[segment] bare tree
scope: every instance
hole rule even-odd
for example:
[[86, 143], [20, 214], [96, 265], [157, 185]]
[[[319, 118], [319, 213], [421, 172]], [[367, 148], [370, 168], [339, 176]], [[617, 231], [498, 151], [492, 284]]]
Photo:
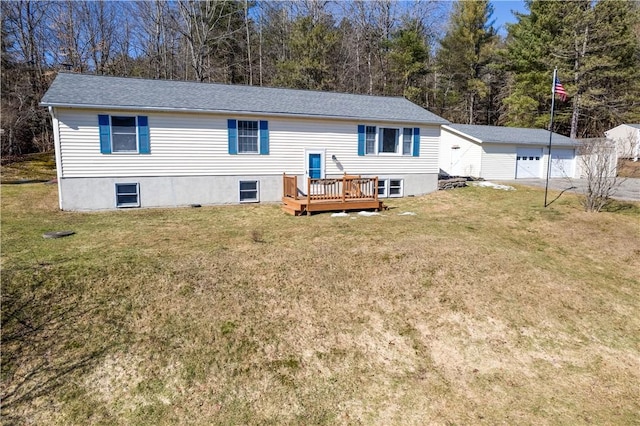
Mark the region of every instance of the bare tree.
[[47, 47], [50, 36], [49, 29], [47, 25], [51, 3], [45, 2], [15, 1], [16, 2], [1, 2], [2, 35], [1, 110], [0, 120], [3, 133], [1, 150], [3, 155], [19, 155], [39, 150], [49, 150], [53, 144], [47, 143], [48, 138], [42, 141], [42, 136], [47, 134], [49, 126], [49, 118], [44, 109], [39, 107], [39, 100], [48, 86], [51, 76], [47, 69]]
[[618, 176], [617, 171], [618, 154], [617, 153], [616, 142], [603, 138], [582, 139], [579, 151], [581, 169], [583, 178], [586, 182], [581, 202], [585, 210], [589, 212], [599, 212], [610, 202], [612, 197], [620, 186], [626, 179]]
[[176, 22], [173, 16], [178, 13], [172, 3], [160, 0], [133, 2], [133, 14], [138, 24], [135, 30], [135, 46], [145, 65], [143, 71], [144, 75], [148, 77], [158, 79], [162, 78], [167, 79], [185, 77], [178, 74], [179, 66], [177, 62], [180, 55], [180, 36], [172, 22]]
[[73, 70], [82, 73], [88, 71], [88, 49], [86, 41], [81, 32], [80, 24], [80, 3], [70, 0], [55, 3], [55, 12], [51, 17], [52, 37], [50, 41], [50, 49], [53, 54], [55, 64], [63, 64]]
[[211, 57], [214, 46], [219, 46], [233, 40], [234, 36], [243, 29], [234, 25], [234, 15], [238, 10], [234, 8], [232, 3], [209, 0], [205, 1], [185, 0], [178, 0], [179, 19], [174, 20], [176, 27], [184, 37], [190, 54], [191, 66], [195, 73], [195, 80], [200, 81], [211, 80]]

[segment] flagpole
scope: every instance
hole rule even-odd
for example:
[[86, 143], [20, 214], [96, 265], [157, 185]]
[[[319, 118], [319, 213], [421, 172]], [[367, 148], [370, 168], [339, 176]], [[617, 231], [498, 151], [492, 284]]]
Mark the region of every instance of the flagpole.
[[553, 129], [554, 110], [555, 102], [555, 84], [557, 76], [557, 67], [554, 69], [552, 83], [552, 94], [551, 113], [549, 131], [548, 157], [547, 166], [547, 171], [545, 187], [544, 204], [545, 209], [548, 206], [547, 201], [547, 197], [551, 166], [551, 152]]

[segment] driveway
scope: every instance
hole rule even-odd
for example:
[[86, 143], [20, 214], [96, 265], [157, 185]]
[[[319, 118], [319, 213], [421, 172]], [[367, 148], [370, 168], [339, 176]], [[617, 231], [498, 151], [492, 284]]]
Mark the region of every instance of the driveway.
[[[615, 191], [612, 197], [619, 200], [632, 201], [640, 201], [640, 178], [627, 178], [621, 180], [619, 187]], [[554, 178], [549, 180], [549, 189], [560, 191], [567, 190], [574, 193], [583, 194], [586, 186], [586, 179], [580, 179]], [[516, 184], [528, 186], [545, 187], [545, 179], [516, 179], [518, 180], [500, 181], [500, 183]]]

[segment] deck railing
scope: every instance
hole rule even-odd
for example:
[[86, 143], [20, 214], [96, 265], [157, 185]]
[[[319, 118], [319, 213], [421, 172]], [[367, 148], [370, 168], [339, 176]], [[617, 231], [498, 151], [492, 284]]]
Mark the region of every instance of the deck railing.
[[350, 200], [378, 200], [378, 177], [362, 177], [358, 175], [349, 175], [345, 174], [339, 178], [307, 179], [306, 191], [306, 195], [298, 196], [299, 191], [297, 185], [297, 177], [283, 174], [283, 196], [295, 199], [302, 199], [306, 198], [308, 203], [315, 201], [339, 201], [346, 202]]
[[285, 174], [283, 174], [283, 196], [295, 199], [299, 199], [298, 198], [297, 176], [288, 176]]

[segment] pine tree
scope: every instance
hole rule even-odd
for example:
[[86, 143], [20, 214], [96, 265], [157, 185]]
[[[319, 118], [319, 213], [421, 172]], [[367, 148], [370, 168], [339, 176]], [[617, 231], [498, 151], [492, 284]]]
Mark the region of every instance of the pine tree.
[[291, 36], [289, 41], [290, 51], [290, 58], [282, 61], [277, 65], [279, 73], [276, 79], [276, 84], [287, 87], [316, 90], [335, 90], [335, 75], [332, 58], [334, 57], [338, 41], [338, 33], [328, 19], [321, 19], [316, 22], [312, 16], [304, 16], [297, 19], [293, 24]]
[[594, 137], [625, 120], [635, 121], [639, 118], [640, 98], [640, 63], [638, 38], [634, 36], [633, 30], [638, 21], [638, 6], [632, 2], [616, 0], [557, 2], [534, 0], [527, 3], [530, 13], [519, 15], [519, 22], [509, 27], [509, 36], [507, 40], [507, 68], [511, 73], [513, 81], [510, 95], [504, 100], [505, 110], [503, 121], [510, 125], [533, 127], [547, 127], [549, 119], [553, 67], [558, 67], [559, 77], [571, 97], [568, 103], [556, 103], [555, 130], [573, 137]]
[[427, 63], [429, 56], [429, 52], [424, 31], [419, 21], [413, 20], [404, 23], [401, 28], [394, 33], [389, 43], [390, 47], [389, 54], [389, 61], [392, 74], [396, 79], [394, 88], [392, 88], [392, 95], [402, 95], [408, 99], [419, 104], [424, 104], [425, 90], [423, 78], [427, 73]]
[[479, 114], [477, 108], [480, 101], [486, 99], [491, 90], [486, 77], [489, 71], [488, 64], [495, 50], [497, 39], [495, 30], [490, 22], [493, 8], [488, 0], [474, 1], [461, 0], [454, 4], [453, 10], [450, 18], [448, 31], [440, 43], [441, 47], [437, 55], [436, 61], [439, 74], [438, 95], [441, 101], [442, 115], [451, 120], [471, 124], [475, 123]]

